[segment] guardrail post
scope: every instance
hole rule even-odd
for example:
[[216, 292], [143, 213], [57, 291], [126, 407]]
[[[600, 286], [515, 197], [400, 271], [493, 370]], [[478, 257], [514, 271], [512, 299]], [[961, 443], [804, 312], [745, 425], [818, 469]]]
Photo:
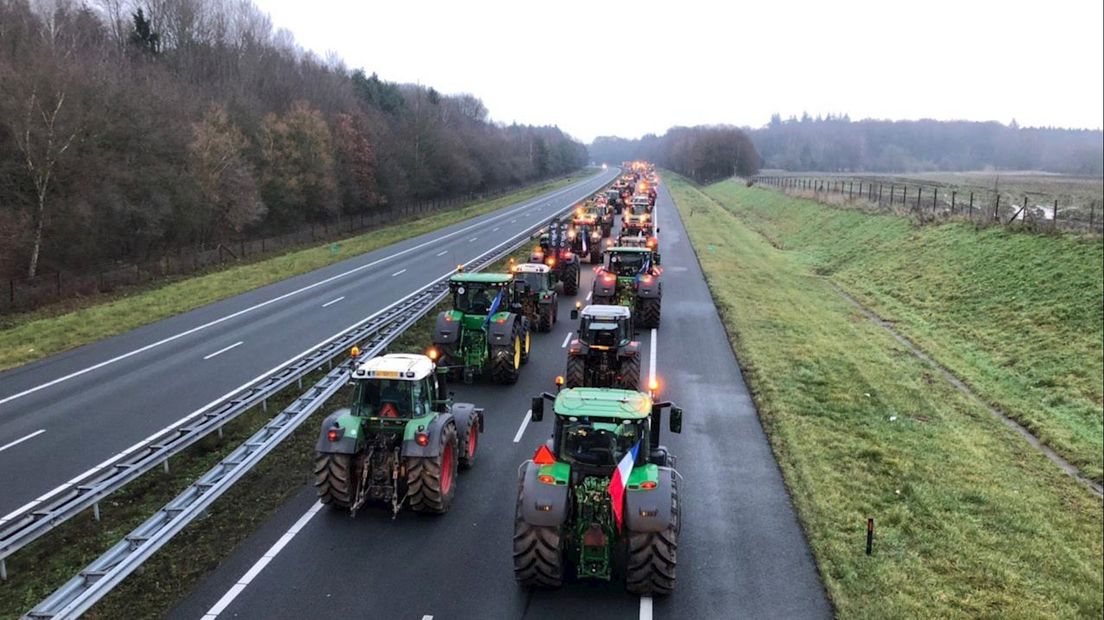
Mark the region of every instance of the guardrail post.
[[101, 519], [99, 504], [98, 502], [93, 504], [93, 516], [95, 521], [99, 522]]
[[6, 559], [0, 559], [0, 581], [7, 581], [8, 577], [6, 566]]
[[993, 218], [994, 220], [999, 221], [1000, 194], [998, 193], [996, 197], [995, 205], [994, 209]]
[[170, 472], [169, 460], [167, 457], [163, 462], [163, 470], [165, 474], [169, 474]]
[[958, 191], [954, 190], [952, 192], [951, 210], [951, 214], [954, 215], [955, 213], [956, 196], [957, 192]]

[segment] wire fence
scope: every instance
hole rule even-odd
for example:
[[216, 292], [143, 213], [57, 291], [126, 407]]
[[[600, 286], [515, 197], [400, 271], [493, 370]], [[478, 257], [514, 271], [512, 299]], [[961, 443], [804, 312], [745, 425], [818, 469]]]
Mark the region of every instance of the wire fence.
[[1004, 192], [934, 183], [889, 182], [872, 178], [822, 177], [779, 175], [765, 175], [752, 178], [751, 183], [774, 187], [787, 193], [805, 196], [832, 205], [872, 209], [912, 216], [923, 222], [937, 222], [952, 219], [966, 220], [980, 224], [997, 224], [1037, 232], [1047, 232], [1059, 230], [1104, 233], [1104, 218], [1100, 200], [1067, 195], [1057, 195], [1038, 192]]
[[526, 186], [518, 185], [482, 193], [472, 193], [445, 199], [431, 200], [379, 208], [358, 214], [340, 215], [326, 221], [311, 223], [288, 233], [266, 237], [236, 240], [208, 248], [182, 247], [149, 260], [134, 262], [116, 261], [79, 271], [45, 270], [35, 277], [8, 278], [6, 291], [0, 291], [0, 314], [28, 311], [67, 299], [111, 292], [173, 276], [194, 273], [214, 268], [224, 264], [274, 254], [323, 242], [336, 240], [414, 218], [501, 196]]

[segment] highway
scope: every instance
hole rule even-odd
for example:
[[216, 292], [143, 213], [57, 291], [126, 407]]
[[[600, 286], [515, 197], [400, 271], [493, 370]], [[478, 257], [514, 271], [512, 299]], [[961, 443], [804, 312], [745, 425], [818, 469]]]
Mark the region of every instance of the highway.
[[620, 583], [572, 583], [557, 591], [528, 591], [513, 581], [511, 549], [517, 468], [551, 432], [551, 414], [539, 423], [528, 423], [529, 397], [553, 387], [554, 376], [564, 372], [566, 342], [574, 326], [567, 316], [576, 299], [584, 301], [594, 275], [587, 265], [577, 298], [560, 297], [560, 322], [552, 333], [535, 335], [533, 353], [516, 386], [452, 385], [458, 399], [486, 407], [486, 427], [475, 468], [461, 474], [451, 512], [436, 517], [403, 512], [393, 521], [388, 510], [363, 510], [355, 518], [320, 507], [309, 484], [238, 548], [169, 614], [178, 619], [331, 617], [437, 619], [468, 618], [825, 618], [833, 615], [811, 555], [737, 363], [678, 215], [665, 188], [661, 188], [657, 209], [664, 270], [663, 320], [658, 330], [641, 332], [645, 377], [652, 368], [659, 378], [662, 398], [674, 401], [686, 410], [682, 435], [664, 434], [664, 441], [678, 457], [683, 514], [677, 586], [671, 596], [654, 600], [629, 595]]
[[550, 218], [613, 179], [619, 171], [612, 169], [530, 200], [374, 251], [91, 344], [0, 373], [0, 469], [3, 473], [0, 516], [11, 512], [162, 429], [191, 417], [271, 369], [302, 353], [411, 292], [435, 280], [501, 242]]

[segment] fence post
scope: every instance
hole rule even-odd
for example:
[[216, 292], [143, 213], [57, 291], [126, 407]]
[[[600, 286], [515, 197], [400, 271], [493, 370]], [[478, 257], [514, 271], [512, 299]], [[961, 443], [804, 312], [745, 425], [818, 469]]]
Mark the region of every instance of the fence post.
[[849, 191], [848, 196], [850, 201], [853, 197], [853, 193], [854, 185], [853, 181], [849, 181]]
[[1089, 226], [1090, 232], [1094, 232], [1094, 222], [1096, 200], [1092, 200], [1090, 208], [1090, 213]]
[[906, 184], [903, 188], [902, 204], [903, 206], [906, 204], [907, 200], [907, 186]]
[[956, 197], [957, 191], [953, 189], [952, 194], [951, 211], [952, 217], [955, 213], [955, 211]]
[[922, 186], [918, 187], [916, 200], [915, 209], [918, 213], [920, 211], [922, 192]]
[[1053, 226], [1056, 231], [1058, 223], [1058, 201], [1057, 197], [1054, 201], [1054, 205], [1052, 217], [1053, 217]]
[[971, 191], [969, 201], [969, 217], [972, 221], [973, 216], [974, 204], [974, 192]]
[[938, 187], [934, 190], [932, 202], [933, 212], [933, 218], [936, 214], [936, 212], [938, 193]]
[[880, 206], [882, 203], [882, 197], [883, 185], [879, 182], [878, 189], [878, 205]]
[[994, 220], [999, 221], [1000, 194], [998, 193], [996, 197], [993, 218]]

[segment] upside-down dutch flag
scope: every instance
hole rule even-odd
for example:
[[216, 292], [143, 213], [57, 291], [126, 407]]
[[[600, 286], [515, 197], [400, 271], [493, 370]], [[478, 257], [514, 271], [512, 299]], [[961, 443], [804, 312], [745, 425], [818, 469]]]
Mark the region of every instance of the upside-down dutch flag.
[[622, 527], [623, 501], [625, 489], [639, 450], [640, 442], [639, 440], [620, 461], [610, 480], [608, 491], [611, 498], [611, 504], [618, 530]]

